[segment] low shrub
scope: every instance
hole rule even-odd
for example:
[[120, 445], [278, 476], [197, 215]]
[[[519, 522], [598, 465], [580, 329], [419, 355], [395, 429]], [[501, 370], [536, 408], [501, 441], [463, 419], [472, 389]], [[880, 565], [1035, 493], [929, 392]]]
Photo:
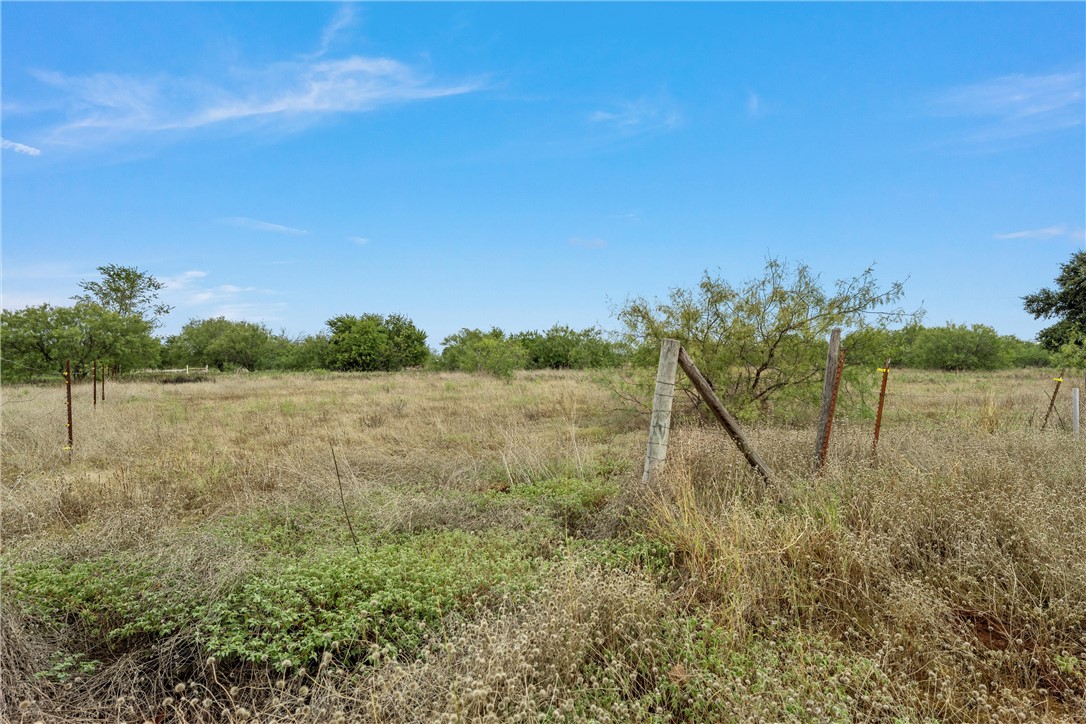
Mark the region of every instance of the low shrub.
[[337, 659], [345, 661], [373, 659], [375, 649], [393, 657], [412, 654], [445, 613], [472, 606], [478, 601], [526, 589], [539, 562], [529, 558], [525, 547], [507, 536], [450, 531], [413, 536], [394, 543], [365, 542], [361, 557], [348, 548], [322, 551], [287, 565], [270, 564], [211, 606], [202, 628], [208, 650], [219, 658], [271, 663], [281, 669], [284, 659], [300, 664], [318, 660], [325, 650], [335, 651]]
[[3, 583], [5, 595], [29, 621], [67, 631], [64, 648], [89, 657], [117, 656], [140, 641], [186, 633], [210, 654], [226, 663], [257, 662], [280, 668], [286, 659], [302, 665], [319, 659], [323, 651], [333, 651], [340, 661], [367, 661], [377, 648], [392, 656], [412, 654], [443, 615], [529, 588], [544, 561], [528, 543], [509, 534], [442, 531], [384, 540], [364, 538], [360, 556], [352, 546], [321, 548], [287, 562], [273, 550], [221, 595], [213, 598], [196, 580], [180, 585], [176, 573], [146, 560], [107, 556], [72, 564], [59, 558], [5, 565]]

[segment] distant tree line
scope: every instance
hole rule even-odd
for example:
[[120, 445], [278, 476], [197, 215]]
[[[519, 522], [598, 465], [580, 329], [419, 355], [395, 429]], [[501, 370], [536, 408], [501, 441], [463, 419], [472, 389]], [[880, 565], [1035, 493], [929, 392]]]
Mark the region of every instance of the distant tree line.
[[1064, 367], [1081, 369], [1086, 366], [1086, 251], [1077, 251], [1061, 267], [1053, 288], [1045, 288], [1022, 297], [1024, 309], [1036, 318], [1055, 320], [1053, 324], [1037, 333], [1037, 342], [1025, 341], [1012, 336], [1002, 336], [986, 325], [965, 325], [949, 323], [941, 327], [926, 327], [911, 323], [900, 329], [863, 329], [849, 336], [850, 355], [859, 356], [869, 363], [879, 361], [879, 357], [891, 356], [897, 366], [950, 370], [987, 370], [1017, 367]]
[[1025, 367], [1051, 367], [1058, 364], [1057, 356], [1038, 343], [1023, 340], [1010, 335], [999, 335], [992, 327], [981, 324], [966, 325], [950, 323], [937, 327], [927, 327], [914, 322], [898, 329], [870, 328], [855, 331], [846, 336], [844, 343], [850, 363], [880, 366], [889, 357], [895, 367], [956, 371], [973, 370], [992, 370]]
[[616, 367], [625, 361], [624, 347], [606, 338], [605, 333], [594, 327], [578, 331], [567, 326], [556, 325], [545, 331], [534, 331], [508, 334], [496, 327], [484, 332], [478, 329], [464, 329], [443, 339], [443, 351], [434, 358], [433, 366], [438, 369], [471, 372], [485, 372], [507, 379], [516, 370], [577, 369]]
[[706, 272], [696, 289], [674, 289], [667, 300], [630, 299], [615, 313], [623, 329], [612, 336], [595, 327], [579, 330], [557, 324], [546, 331], [511, 332], [465, 328], [443, 339], [441, 352], [430, 350], [426, 334], [404, 315], [336, 315], [319, 333], [293, 338], [258, 323], [217, 318], [190, 321], [176, 334], [161, 338], [154, 334], [170, 308], [157, 301], [163, 283], [133, 267], [99, 266], [100, 281], [82, 282], [70, 308], [45, 304], [0, 314], [0, 380], [13, 381], [58, 374], [69, 359], [76, 377], [87, 375], [94, 361], [126, 370], [208, 365], [217, 370], [284, 370], [393, 371], [411, 368], [487, 373], [508, 379], [517, 370], [609, 368], [624, 365], [647, 368], [656, 364], [660, 338], [679, 338], [724, 395], [745, 405], [761, 406], [784, 391], [810, 388], [816, 394], [824, 359], [826, 331], [834, 325], [851, 329], [844, 342], [850, 364], [881, 365], [890, 356], [895, 366], [951, 370], [986, 370], [1013, 367], [1086, 366], [1086, 252], [1078, 252], [1062, 269], [1055, 288], [1024, 297], [1026, 310], [1038, 317], [1056, 318], [1057, 323], [1039, 334], [1040, 343], [1024, 341], [979, 324], [926, 327], [899, 309], [879, 313], [879, 325], [868, 325], [866, 315], [901, 298], [900, 283], [880, 291], [869, 270], [825, 292], [809, 268], [770, 260], [763, 276], [737, 287]]
[[58, 375], [70, 359], [75, 377], [88, 376], [94, 363], [124, 369], [166, 369], [206, 365], [218, 371], [266, 370], [392, 371], [413, 368], [483, 372], [505, 377], [524, 369], [573, 369], [619, 365], [624, 358], [618, 347], [595, 328], [578, 331], [558, 324], [545, 332], [531, 331], [508, 335], [496, 328], [487, 332], [465, 329], [446, 338], [441, 354], [429, 349], [426, 333], [404, 315], [342, 314], [328, 320], [324, 331], [295, 338], [273, 331], [263, 324], [220, 317], [190, 320], [174, 335], [159, 337], [154, 334], [171, 307], [157, 302], [163, 283], [135, 267], [99, 266], [100, 280], [80, 282], [83, 293], [75, 296], [71, 307], [44, 304], [17, 310], [4, 310], [0, 316], [0, 378], [10, 382]]

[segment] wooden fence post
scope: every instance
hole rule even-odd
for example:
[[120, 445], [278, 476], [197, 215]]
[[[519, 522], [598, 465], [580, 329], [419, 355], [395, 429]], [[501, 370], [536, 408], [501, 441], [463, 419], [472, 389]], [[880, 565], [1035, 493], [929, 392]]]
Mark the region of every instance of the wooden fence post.
[[1076, 387], [1072, 389], [1072, 408], [1071, 413], [1073, 434], [1076, 440], [1080, 435], [1080, 389]]
[[673, 339], [664, 339], [662, 343], [655, 389], [647, 452], [642, 482], [649, 482], [653, 472], [666, 458], [678, 360], [681, 343]]
[[876, 419], [875, 423], [872, 456], [877, 455], [877, 450], [884, 407], [884, 402], [886, 393], [888, 377], [891, 359], [887, 357], [884, 367], [879, 370], [883, 373]]
[[98, 396], [98, 378], [97, 359], [92, 364], [93, 392], [93, 406], [96, 407]]
[[103, 364], [102, 369], [101, 392], [101, 399], [104, 403], [106, 399], [106, 388], [107, 366]]
[[819, 470], [821, 476], [826, 461], [829, 447], [834, 416], [840, 383], [843, 370], [845, 355], [845, 350], [843, 347], [839, 352], [838, 362], [835, 374], [828, 416], [826, 423], [822, 450], [820, 451]]
[[770, 479], [770, 473], [768, 465], [755, 451], [744, 435], [737, 421], [725, 408], [713, 390], [707, 379], [703, 376], [684, 349], [680, 347], [678, 355], [678, 362], [707, 405], [731, 437], [748, 462], [764, 479], [768, 483]]
[[814, 456], [820, 467], [823, 463], [826, 446], [826, 437], [828, 433], [828, 426], [832, 413], [831, 408], [834, 395], [834, 382], [839, 359], [839, 353], [841, 334], [841, 328], [834, 328], [831, 332], [829, 343], [822, 396], [815, 445]]

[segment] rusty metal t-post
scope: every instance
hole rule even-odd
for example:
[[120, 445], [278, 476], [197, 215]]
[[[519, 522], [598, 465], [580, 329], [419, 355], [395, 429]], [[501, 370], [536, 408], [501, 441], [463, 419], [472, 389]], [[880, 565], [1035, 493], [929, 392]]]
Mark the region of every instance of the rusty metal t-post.
[[882, 379], [877, 414], [875, 424], [872, 454], [876, 455], [880, 432], [889, 371], [891, 359], [887, 357], [884, 367], [880, 370], [882, 373]]
[[672, 409], [680, 346], [679, 340], [665, 339], [662, 341], [654, 397], [653, 406], [643, 478], [643, 482], [648, 483], [655, 469], [665, 461], [669, 438], [671, 413]]
[[66, 387], [67, 425], [67, 436], [68, 444], [67, 448], [70, 462], [73, 445], [73, 423], [72, 406], [71, 377], [70, 360], [66, 360], [65, 373], [64, 372]]

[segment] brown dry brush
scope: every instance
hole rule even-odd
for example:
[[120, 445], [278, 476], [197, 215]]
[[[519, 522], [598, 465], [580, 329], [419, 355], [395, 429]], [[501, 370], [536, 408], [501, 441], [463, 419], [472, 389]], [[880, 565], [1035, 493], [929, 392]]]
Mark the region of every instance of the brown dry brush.
[[[210, 660], [191, 631], [125, 640], [123, 650], [91, 652], [104, 663], [93, 673], [59, 682], [43, 676], [55, 651], [81, 651], [80, 627], [45, 628], [5, 600], [0, 621], [0, 706], [10, 721], [540, 721], [722, 720], [777, 721], [936, 719], [948, 721], [1075, 720], [1086, 708], [1086, 453], [1063, 436], [1025, 427], [1035, 390], [1011, 373], [985, 377], [898, 372], [900, 398], [889, 408], [877, 466], [870, 459], [869, 425], [861, 419], [838, 421], [825, 477], [813, 476], [810, 430], [762, 423], [750, 435], [777, 475], [768, 489], [751, 473], [720, 430], [688, 422], [675, 431], [667, 468], [650, 489], [637, 484], [645, 430], [617, 413], [606, 389], [575, 373], [521, 375], [510, 385], [461, 374], [345, 375], [240, 378], [188, 385], [116, 384], [106, 406], [75, 408], [93, 434], [77, 440], [71, 466], [56, 446], [56, 391], [33, 389], [25, 399], [5, 389], [1, 516], [7, 557], [85, 560], [113, 551], [173, 559], [174, 581], [213, 601], [254, 567], [249, 554], [201, 532], [209, 523], [277, 510], [300, 532], [325, 523], [308, 517], [331, 506], [330, 526], [343, 526], [336, 479], [328, 464], [328, 443], [342, 451], [344, 501], [355, 521], [376, 534], [408, 535], [425, 530], [535, 530], [539, 511], [507, 491], [559, 476], [613, 477], [624, 489], [604, 510], [563, 528], [564, 534], [647, 539], [671, 552], [669, 572], [609, 567], [576, 555], [547, 572], [536, 594], [447, 615], [412, 656], [375, 651], [361, 667], [329, 655], [309, 665], [286, 668]], [[1013, 390], [1000, 401], [1001, 419], [971, 401], [978, 379]], [[478, 495], [497, 496], [502, 504], [475, 505]]]
[[[729, 469], [714, 435], [701, 431], [686, 431], [676, 437], [666, 475], [645, 497], [645, 526], [675, 548], [692, 594], [717, 606], [728, 626], [747, 632], [783, 626], [823, 632], [876, 659], [896, 690], [894, 707], [910, 701], [917, 714], [951, 720], [989, 720], [1014, 716], [1064, 718], [1086, 710], [1086, 534], [1086, 462], [1082, 450], [1056, 438], [1019, 433], [993, 438], [969, 430], [956, 434], [945, 430], [937, 439], [915, 436], [882, 456], [876, 469], [858, 457], [830, 467], [824, 479], [806, 475], [808, 440], [774, 439], [776, 469], [783, 471], [778, 484], [788, 502], [783, 507], [754, 499], [752, 481], [712, 472]], [[854, 437], [837, 444], [859, 450], [864, 440]]]

